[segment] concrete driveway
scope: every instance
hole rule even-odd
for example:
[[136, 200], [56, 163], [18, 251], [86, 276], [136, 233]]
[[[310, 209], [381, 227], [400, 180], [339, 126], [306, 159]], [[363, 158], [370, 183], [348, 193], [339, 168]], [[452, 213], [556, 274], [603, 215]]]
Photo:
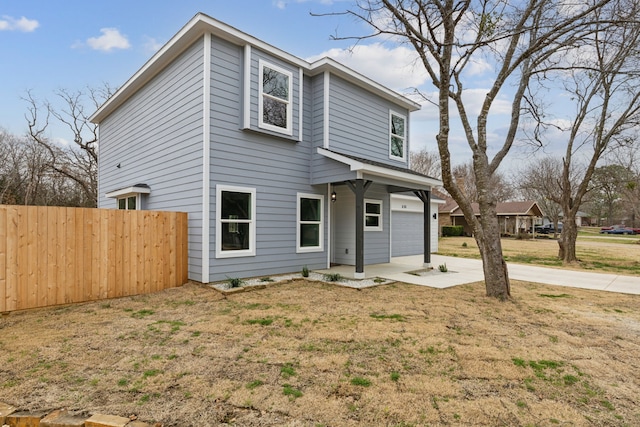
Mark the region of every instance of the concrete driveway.
[[[433, 254], [431, 258], [432, 270], [427, 270], [422, 267], [423, 255], [400, 257], [393, 257], [391, 263], [364, 266], [366, 278], [379, 277], [402, 282], [438, 288], [445, 288], [484, 280], [481, 260], [437, 255]], [[603, 273], [596, 273], [509, 263], [508, 266], [510, 279], [579, 288], [633, 294], [640, 294], [640, 277]], [[354, 266], [337, 266], [325, 271], [339, 273], [345, 277], [353, 277]], [[444, 273], [439, 271], [439, 265], [446, 265], [448, 271]]]

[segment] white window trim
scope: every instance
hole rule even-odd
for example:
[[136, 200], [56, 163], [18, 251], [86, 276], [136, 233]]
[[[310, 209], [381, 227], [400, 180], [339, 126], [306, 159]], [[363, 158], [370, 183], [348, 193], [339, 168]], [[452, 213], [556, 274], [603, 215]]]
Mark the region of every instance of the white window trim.
[[[256, 256], [256, 189], [254, 188], [220, 185], [216, 185], [216, 234], [215, 238], [216, 244], [216, 258], [228, 258], [239, 257]], [[249, 223], [249, 250], [222, 251], [222, 224], [221, 211], [222, 197], [221, 195], [223, 191], [246, 193], [251, 194], [251, 218], [245, 221]]]
[[[389, 135], [388, 139], [389, 151], [389, 158], [395, 160], [405, 161], [407, 153], [407, 119], [406, 115], [390, 110], [389, 113]], [[399, 135], [392, 134], [392, 120], [393, 116], [401, 117], [404, 121], [404, 135], [401, 136], [403, 141], [403, 149], [402, 156], [396, 156], [392, 154], [392, 136], [396, 136], [399, 137]]]
[[[258, 126], [260, 128], [291, 136], [293, 135], [293, 120], [292, 116], [293, 108], [293, 73], [287, 70], [260, 59], [259, 61], [258, 80]], [[265, 66], [278, 72], [286, 75], [288, 78], [289, 87], [288, 88], [289, 98], [286, 102], [287, 109], [287, 119], [286, 128], [283, 128], [266, 123], [263, 122], [263, 99], [264, 95], [263, 90], [263, 71]], [[285, 102], [283, 99], [278, 98], [279, 101]]]
[[[305, 193], [297, 193], [296, 227], [296, 253], [322, 252], [324, 249], [324, 196], [322, 195]], [[316, 221], [310, 222], [302, 222], [300, 219], [300, 207], [302, 198], [315, 199], [320, 200], [319, 242], [319, 246], [309, 247], [308, 246], [302, 247], [300, 244], [300, 229], [301, 224], [308, 224], [317, 223]]]
[[[368, 199], [364, 199], [364, 225], [365, 223], [364, 230], [367, 231], [383, 231], [383, 200]], [[380, 206], [380, 214], [367, 214], [366, 207], [367, 203], [370, 204], [376, 204]], [[379, 218], [378, 226], [375, 227], [366, 225], [366, 216], [378, 216]]]

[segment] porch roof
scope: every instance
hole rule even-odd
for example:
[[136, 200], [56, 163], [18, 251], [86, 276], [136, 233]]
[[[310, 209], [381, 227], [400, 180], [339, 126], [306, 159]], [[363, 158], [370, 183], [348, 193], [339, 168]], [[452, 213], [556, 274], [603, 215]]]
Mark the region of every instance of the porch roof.
[[384, 163], [345, 154], [318, 147], [316, 152], [325, 157], [348, 166], [350, 171], [355, 173], [355, 178], [380, 180], [394, 186], [399, 186], [398, 191], [406, 191], [414, 189], [429, 189], [443, 184], [437, 179], [403, 167], [389, 165]]
[[[497, 216], [523, 216], [542, 217], [543, 213], [535, 201], [518, 201], [516, 202], [502, 202], [496, 204]], [[449, 215], [462, 217], [464, 214], [458, 205], [453, 211]], [[473, 203], [472, 207], [476, 216], [480, 216], [479, 206], [477, 203]]]

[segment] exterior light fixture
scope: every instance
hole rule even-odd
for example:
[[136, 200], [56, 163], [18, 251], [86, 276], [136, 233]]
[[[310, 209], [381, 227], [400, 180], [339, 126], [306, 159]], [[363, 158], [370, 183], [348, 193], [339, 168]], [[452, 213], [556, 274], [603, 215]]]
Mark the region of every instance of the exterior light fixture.
[[432, 215], [434, 220], [437, 219], [437, 213], [433, 213], [433, 215]]
[[331, 201], [334, 202], [337, 200], [337, 195], [335, 191], [334, 190], [331, 194]]

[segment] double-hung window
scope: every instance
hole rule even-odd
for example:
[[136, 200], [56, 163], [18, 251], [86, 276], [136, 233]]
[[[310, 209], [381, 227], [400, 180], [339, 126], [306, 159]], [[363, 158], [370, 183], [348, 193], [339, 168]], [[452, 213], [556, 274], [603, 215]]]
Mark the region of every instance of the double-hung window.
[[235, 187], [218, 185], [216, 189], [216, 257], [221, 258], [226, 257], [249, 256], [255, 255], [255, 229], [256, 191], [252, 188]]
[[259, 63], [259, 127], [288, 135], [292, 135], [292, 86], [293, 77], [291, 72], [260, 60]]
[[310, 194], [298, 194], [297, 219], [297, 252], [315, 252], [323, 250], [323, 196]]
[[392, 111], [390, 111], [390, 124], [389, 151], [391, 160], [392, 159], [405, 161], [406, 157], [406, 116], [400, 114]]
[[365, 231], [382, 231], [383, 228], [382, 223], [382, 201], [378, 200], [371, 200], [365, 199]]

